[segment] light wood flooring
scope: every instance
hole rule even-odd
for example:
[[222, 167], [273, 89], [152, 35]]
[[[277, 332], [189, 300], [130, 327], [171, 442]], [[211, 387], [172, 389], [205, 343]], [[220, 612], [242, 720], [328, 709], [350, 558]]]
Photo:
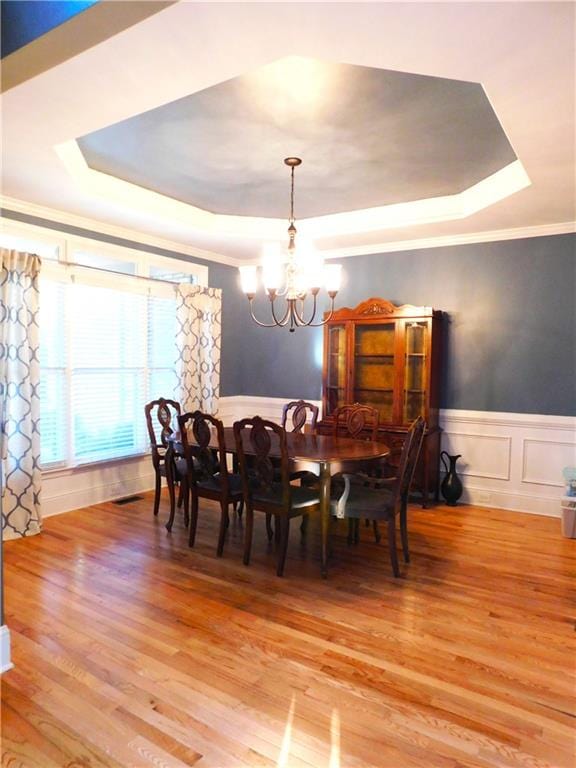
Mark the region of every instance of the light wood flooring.
[[574, 767], [574, 580], [576, 542], [561, 538], [559, 520], [463, 506], [410, 509], [412, 563], [402, 566], [402, 579], [393, 579], [385, 544], [373, 544], [371, 529], [362, 527], [360, 546], [347, 547], [344, 528], [336, 532], [328, 581], [320, 578], [317, 533], [312, 525], [306, 545], [301, 544], [297, 525], [293, 525], [284, 579], [275, 576], [275, 554], [265, 538], [263, 518], [257, 520], [251, 567], [241, 565], [241, 523], [232, 522], [223, 559], [215, 558], [218, 514], [211, 503], [202, 504], [196, 547], [189, 551], [180, 513], [171, 536], [165, 531], [166, 499], [156, 520], [152, 515], [152, 497], [147, 493], [143, 500], [123, 506], [106, 503], [46, 520], [43, 535], [5, 545], [7, 623], [11, 630], [15, 668], [2, 677], [2, 766], [33, 768], [118, 766], [144, 768], [275, 766], [279, 768], [459, 768], [477, 766]]

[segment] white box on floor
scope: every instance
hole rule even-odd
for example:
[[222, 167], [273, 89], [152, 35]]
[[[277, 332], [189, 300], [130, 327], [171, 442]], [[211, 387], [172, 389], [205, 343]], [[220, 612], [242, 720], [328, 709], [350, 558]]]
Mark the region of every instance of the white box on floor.
[[576, 497], [572, 496], [564, 496], [561, 501], [562, 515], [562, 535], [569, 538], [576, 538]]

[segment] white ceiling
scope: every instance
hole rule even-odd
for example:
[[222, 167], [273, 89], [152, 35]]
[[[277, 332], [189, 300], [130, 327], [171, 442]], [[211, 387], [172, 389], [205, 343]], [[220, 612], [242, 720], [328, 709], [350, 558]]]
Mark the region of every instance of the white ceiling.
[[259, 242], [253, 237], [225, 234], [217, 227], [199, 229], [186, 211], [160, 195], [145, 204], [123, 188], [87, 182], [81, 174], [73, 174], [54, 148], [71, 140], [251, 70], [284, 56], [301, 56], [482, 83], [496, 113], [532, 184], [487, 208], [459, 219], [408, 226], [371, 226], [370, 231], [324, 236], [319, 245], [336, 256], [393, 249], [406, 241], [479, 236], [483, 233], [539, 227], [568, 231], [575, 218], [575, 52], [574, 3], [230, 3], [204, 3], [180, 2], [7, 92], [3, 97], [3, 149], [2, 192], [5, 196], [208, 250], [237, 260], [257, 257]]

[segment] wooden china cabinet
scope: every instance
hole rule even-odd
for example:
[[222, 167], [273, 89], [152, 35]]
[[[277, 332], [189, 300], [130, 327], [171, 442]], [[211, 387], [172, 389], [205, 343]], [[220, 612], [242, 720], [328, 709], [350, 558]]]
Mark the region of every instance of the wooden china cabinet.
[[430, 494], [438, 495], [440, 437], [439, 422], [441, 355], [441, 331], [442, 313], [431, 308], [408, 305], [396, 306], [381, 298], [371, 298], [352, 308], [336, 310], [324, 329], [323, 404], [323, 417], [318, 430], [325, 433], [332, 431], [332, 414], [338, 406], [357, 403], [378, 408], [380, 420], [379, 436], [392, 450], [390, 463], [396, 465], [409, 425], [421, 414], [427, 425], [422, 451], [416, 473], [414, 485], [421, 492], [424, 507]]

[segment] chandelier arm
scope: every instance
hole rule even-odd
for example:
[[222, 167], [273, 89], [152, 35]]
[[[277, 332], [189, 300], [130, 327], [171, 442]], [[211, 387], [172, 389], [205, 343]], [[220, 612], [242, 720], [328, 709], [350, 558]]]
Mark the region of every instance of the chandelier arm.
[[308, 322], [304, 323], [305, 327], [309, 327], [313, 326], [313, 322], [316, 316], [317, 308], [317, 295], [316, 292], [313, 296], [313, 304], [312, 313]]
[[281, 320], [279, 321], [276, 316], [275, 309], [275, 304], [274, 299], [270, 299], [271, 305], [271, 313], [274, 320], [274, 325], [281, 327], [284, 327], [287, 323], [291, 313], [290, 310], [290, 300], [287, 300], [288, 302], [287, 308], [285, 313]]
[[255, 315], [253, 308], [253, 300], [249, 299], [250, 314], [252, 319], [258, 326], [263, 327], [270, 328], [276, 327], [280, 324], [276, 322], [270, 323], [261, 322]]
[[314, 296], [314, 301], [312, 314], [308, 322], [304, 318], [304, 309], [305, 311], [304, 299], [300, 299], [302, 305], [301, 314], [295, 307], [295, 313], [297, 321], [297, 325], [301, 327], [309, 326], [314, 319], [316, 312], [316, 296]]
[[332, 317], [334, 313], [334, 305], [335, 297], [331, 297], [331, 304], [329, 314], [319, 322], [317, 323], [310, 322], [306, 324], [309, 327], [320, 327], [324, 325], [329, 322]]

